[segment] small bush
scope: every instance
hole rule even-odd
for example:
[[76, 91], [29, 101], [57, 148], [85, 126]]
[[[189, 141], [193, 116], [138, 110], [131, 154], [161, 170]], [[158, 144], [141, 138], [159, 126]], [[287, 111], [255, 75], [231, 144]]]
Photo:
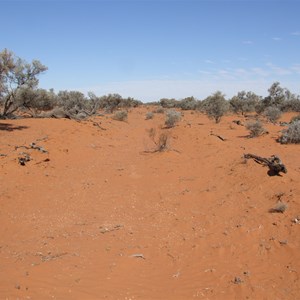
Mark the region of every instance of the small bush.
[[181, 117], [181, 113], [174, 110], [168, 110], [166, 113], [166, 117], [165, 124], [167, 128], [169, 128], [174, 127], [176, 123], [180, 121]]
[[276, 107], [267, 107], [264, 112], [264, 114], [269, 121], [273, 123], [276, 123], [280, 117], [281, 117], [282, 113], [280, 109]]
[[147, 112], [145, 118], [146, 120], [153, 119], [154, 115], [154, 113], [152, 112]]
[[299, 120], [292, 122], [289, 126], [287, 130], [284, 130], [282, 136], [278, 139], [280, 143], [285, 144], [289, 144], [293, 143], [296, 144], [300, 143], [300, 120]]
[[260, 136], [261, 135], [266, 132], [266, 131], [263, 126], [261, 122], [257, 120], [258, 121], [250, 122], [246, 123], [246, 129], [250, 131], [250, 136], [251, 138]]
[[161, 133], [158, 138], [158, 139], [156, 138], [157, 134], [155, 128], [151, 128], [150, 130], [149, 128], [148, 134], [151, 140], [152, 140], [156, 147], [157, 148], [153, 151], [151, 152], [161, 152], [167, 149], [168, 144], [169, 134], [165, 132]]
[[121, 110], [123, 111], [116, 111], [113, 116], [113, 118], [114, 120], [123, 121], [127, 120], [128, 116], [128, 115], [127, 111]]
[[154, 110], [153, 109], [153, 113], [163, 114], [165, 112], [164, 108], [160, 106], [161, 107], [159, 107]]
[[276, 204], [276, 206], [270, 209], [269, 212], [274, 213], [284, 213], [287, 208], [288, 208], [287, 204], [284, 203], [280, 201]]

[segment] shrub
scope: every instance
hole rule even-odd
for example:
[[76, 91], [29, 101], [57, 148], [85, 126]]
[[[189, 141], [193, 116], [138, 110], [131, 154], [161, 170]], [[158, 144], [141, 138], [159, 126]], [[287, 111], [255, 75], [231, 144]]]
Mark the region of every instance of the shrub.
[[123, 121], [127, 120], [128, 116], [128, 115], [127, 111], [123, 110], [119, 111], [116, 111], [113, 116], [113, 118], [114, 120]]
[[224, 95], [219, 91], [217, 91], [217, 92], [207, 98], [203, 101], [201, 105], [208, 116], [209, 118], [213, 118], [217, 124], [218, 123], [219, 123], [223, 115], [228, 111], [229, 107], [228, 103], [225, 99]]
[[280, 109], [276, 107], [267, 107], [264, 112], [264, 114], [269, 121], [273, 123], [277, 123], [275, 122], [281, 117], [282, 113]]
[[298, 116], [294, 116], [291, 120], [290, 123], [297, 122], [295, 121], [300, 121], [300, 115], [296, 115]]
[[160, 106], [161, 107], [157, 107], [154, 111], [153, 109], [153, 113], [163, 114], [165, 112], [164, 108]]
[[177, 107], [181, 108], [183, 110], [195, 110], [197, 108], [198, 102], [194, 97], [188, 97], [183, 99], [178, 102]]
[[251, 122], [246, 123], [246, 130], [247, 128], [250, 132], [250, 136], [251, 138], [259, 136], [266, 132], [262, 124], [258, 119], [257, 121]]
[[152, 112], [147, 112], [145, 118], [146, 120], [153, 119], [154, 115], [154, 113]]
[[285, 211], [288, 207], [288, 205], [280, 201], [276, 204], [276, 206], [270, 209], [269, 212], [274, 213], [284, 213]]
[[161, 152], [167, 149], [168, 144], [169, 134], [165, 132], [164, 132], [159, 135], [158, 139], [156, 139], [157, 132], [156, 132], [155, 128], [151, 128], [148, 132], [148, 134], [150, 138], [153, 142], [155, 144], [156, 148], [153, 152]]
[[181, 116], [180, 112], [178, 112], [174, 110], [168, 110], [166, 113], [166, 118], [165, 123], [166, 127], [170, 128], [175, 126], [176, 123], [180, 121], [181, 117]]
[[292, 122], [289, 126], [287, 130], [284, 130], [282, 135], [278, 140], [280, 143], [285, 144], [289, 144], [293, 143], [296, 144], [300, 143], [300, 120], [299, 120]]

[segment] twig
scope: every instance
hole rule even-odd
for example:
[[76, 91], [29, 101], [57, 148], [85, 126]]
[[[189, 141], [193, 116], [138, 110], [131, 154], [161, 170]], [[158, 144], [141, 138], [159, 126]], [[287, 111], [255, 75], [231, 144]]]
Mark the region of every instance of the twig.
[[224, 141], [228, 140], [227, 139], [219, 135], [213, 134], [215, 133], [210, 133], [210, 135], [218, 137], [220, 140]]

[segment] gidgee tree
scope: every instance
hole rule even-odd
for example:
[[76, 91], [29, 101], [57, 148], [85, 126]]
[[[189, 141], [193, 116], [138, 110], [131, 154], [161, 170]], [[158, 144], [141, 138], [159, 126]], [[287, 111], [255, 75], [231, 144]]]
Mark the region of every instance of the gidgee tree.
[[28, 63], [24, 60], [20, 58], [15, 56], [13, 52], [5, 49], [0, 53], [0, 101], [3, 106], [3, 110], [1, 116], [6, 117], [16, 111], [19, 107], [21, 102], [16, 100], [20, 89], [36, 89], [38, 85], [38, 81], [37, 76], [47, 70], [47, 67], [42, 64], [37, 60], [34, 60], [30, 63]]

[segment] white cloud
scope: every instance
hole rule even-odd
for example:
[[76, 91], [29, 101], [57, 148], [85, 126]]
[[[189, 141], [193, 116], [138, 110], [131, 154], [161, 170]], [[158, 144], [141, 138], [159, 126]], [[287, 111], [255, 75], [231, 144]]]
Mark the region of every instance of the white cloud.
[[300, 31], [294, 31], [296, 32], [292, 32], [291, 35], [298, 36], [300, 36]]
[[246, 40], [241, 43], [245, 44], [249, 44], [247, 45], [253, 44], [253, 41], [249, 40]]
[[276, 41], [280, 41], [283, 40], [279, 37], [273, 37], [272, 40]]

